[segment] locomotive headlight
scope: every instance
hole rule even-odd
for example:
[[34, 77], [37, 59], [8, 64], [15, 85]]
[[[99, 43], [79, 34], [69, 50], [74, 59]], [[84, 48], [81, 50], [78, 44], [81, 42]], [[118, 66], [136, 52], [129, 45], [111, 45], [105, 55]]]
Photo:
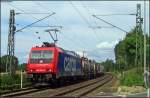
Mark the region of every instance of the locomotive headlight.
[[47, 69], [48, 72], [51, 72], [51, 69]]
[[50, 72], [51, 72], [51, 69], [47, 70]]

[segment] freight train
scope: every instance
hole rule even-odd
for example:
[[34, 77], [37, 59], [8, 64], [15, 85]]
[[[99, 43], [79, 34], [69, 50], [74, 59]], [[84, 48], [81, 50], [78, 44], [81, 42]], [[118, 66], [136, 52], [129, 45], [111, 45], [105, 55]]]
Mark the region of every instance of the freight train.
[[47, 43], [49, 42], [44, 42], [42, 46], [38, 47], [40, 46], [33, 47], [30, 52], [28, 61], [27, 66], [27, 75], [29, 80], [33, 83], [50, 83], [57, 84], [59, 81], [59, 83], [63, 81], [69, 80], [86, 79], [93, 78], [103, 73], [103, 66], [102, 66], [98, 63], [97, 63], [93, 60], [89, 60], [89, 59], [84, 57], [80, 57], [79, 55], [72, 51], [65, 50], [59, 47], [58, 48], [55, 44]]

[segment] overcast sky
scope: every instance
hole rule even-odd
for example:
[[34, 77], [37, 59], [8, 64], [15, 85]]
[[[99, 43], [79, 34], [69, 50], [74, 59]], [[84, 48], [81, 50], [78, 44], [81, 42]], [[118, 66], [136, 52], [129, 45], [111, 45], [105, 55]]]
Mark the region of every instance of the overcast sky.
[[[8, 31], [8, 27], [9, 13], [10, 9], [14, 9], [16, 13], [51, 13], [55, 12], [56, 14], [34, 25], [35, 26], [44, 26], [48, 25], [55, 26], [62, 26], [61, 32], [58, 32], [58, 37], [59, 41], [58, 41], [57, 45], [65, 49], [74, 51], [82, 55], [82, 51], [86, 51], [85, 55], [90, 58], [94, 59], [100, 62], [106, 60], [107, 58], [110, 59], [115, 60], [114, 49], [115, 45], [121, 40], [125, 37], [126, 33], [114, 28], [109, 25], [93, 17], [92, 15], [120, 14], [136, 14], [136, 4], [140, 2], [142, 9], [142, 17], [143, 15], [143, 7], [144, 1], [43, 1], [45, 2], [39, 1], [14, 1], [12, 2], [2, 2], [1, 7], [1, 52], [3, 56], [7, 53]], [[15, 54], [19, 59], [19, 63], [27, 62], [27, 58], [30, 50], [32, 46], [41, 45], [42, 41], [47, 41], [52, 42], [52, 40], [47, 32], [43, 32], [49, 28], [43, 28], [32, 27], [25, 29], [21, 32], [17, 32], [15, 35]], [[118, 16], [115, 15], [111, 16], [97, 16], [125, 30], [129, 31], [135, 27], [136, 23], [136, 19], [134, 15], [122, 15]], [[16, 23], [14, 24], [17, 26], [17, 30], [39, 19], [44, 17], [49, 14], [20, 14], [15, 16]], [[147, 8], [147, 13], [146, 17], [147, 21], [146, 25], [147, 29], [146, 30], [148, 34], [149, 30], [149, 6], [147, 1], [146, 10]], [[41, 38], [41, 40], [38, 39], [39, 35]], [[97, 27], [103, 27], [101, 28], [95, 28]], [[40, 32], [37, 34], [34, 32]]]

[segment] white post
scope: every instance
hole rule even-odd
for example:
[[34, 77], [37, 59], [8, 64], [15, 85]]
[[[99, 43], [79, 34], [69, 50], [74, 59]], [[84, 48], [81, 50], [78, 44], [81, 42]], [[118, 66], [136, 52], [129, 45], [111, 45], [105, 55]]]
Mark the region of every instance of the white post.
[[150, 78], [149, 80], [150, 76], [150, 73], [148, 71], [149, 71], [149, 67], [148, 66], [148, 70], [147, 72], [146, 69], [146, 45], [147, 47], [146, 42], [146, 0], [144, 0], [144, 67], [145, 79], [145, 83], [147, 87], [147, 98], [150, 98], [150, 87], [148, 86], [150, 86], [149, 82]]
[[22, 73], [22, 68], [21, 71], [21, 90], [22, 88], [22, 82], [23, 78]]
[[148, 88], [147, 93], [147, 98], [150, 98], [150, 88]]

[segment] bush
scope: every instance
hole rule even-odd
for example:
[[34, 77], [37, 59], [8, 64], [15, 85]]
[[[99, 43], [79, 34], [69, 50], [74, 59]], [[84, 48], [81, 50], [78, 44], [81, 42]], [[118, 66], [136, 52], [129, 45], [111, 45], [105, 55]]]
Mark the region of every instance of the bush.
[[121, 85], [128, 86], [136, 86], [137, 85], [144, 86], [144, 81], [143, 72], [143, 68], [136, 68], [132, 69], [128, 71], [124, 72], [124, 76], [122, 76], [120, 77], [120, 81]]
[[[14, 75], [10, 76], [9, 74], [3, 74], [5, 75], [1, 75], [0, 81], [1, 87], [0, 89], [2, 90], [7, 89], [13, 89], [20, 88], [20, 85], [16, 85], [16, 84], [20, 84], [20, 79], [21, 79], [19, 74]], [[23, 83], [27, 83], [27, 81], [24, 77], [23, 82]]]

